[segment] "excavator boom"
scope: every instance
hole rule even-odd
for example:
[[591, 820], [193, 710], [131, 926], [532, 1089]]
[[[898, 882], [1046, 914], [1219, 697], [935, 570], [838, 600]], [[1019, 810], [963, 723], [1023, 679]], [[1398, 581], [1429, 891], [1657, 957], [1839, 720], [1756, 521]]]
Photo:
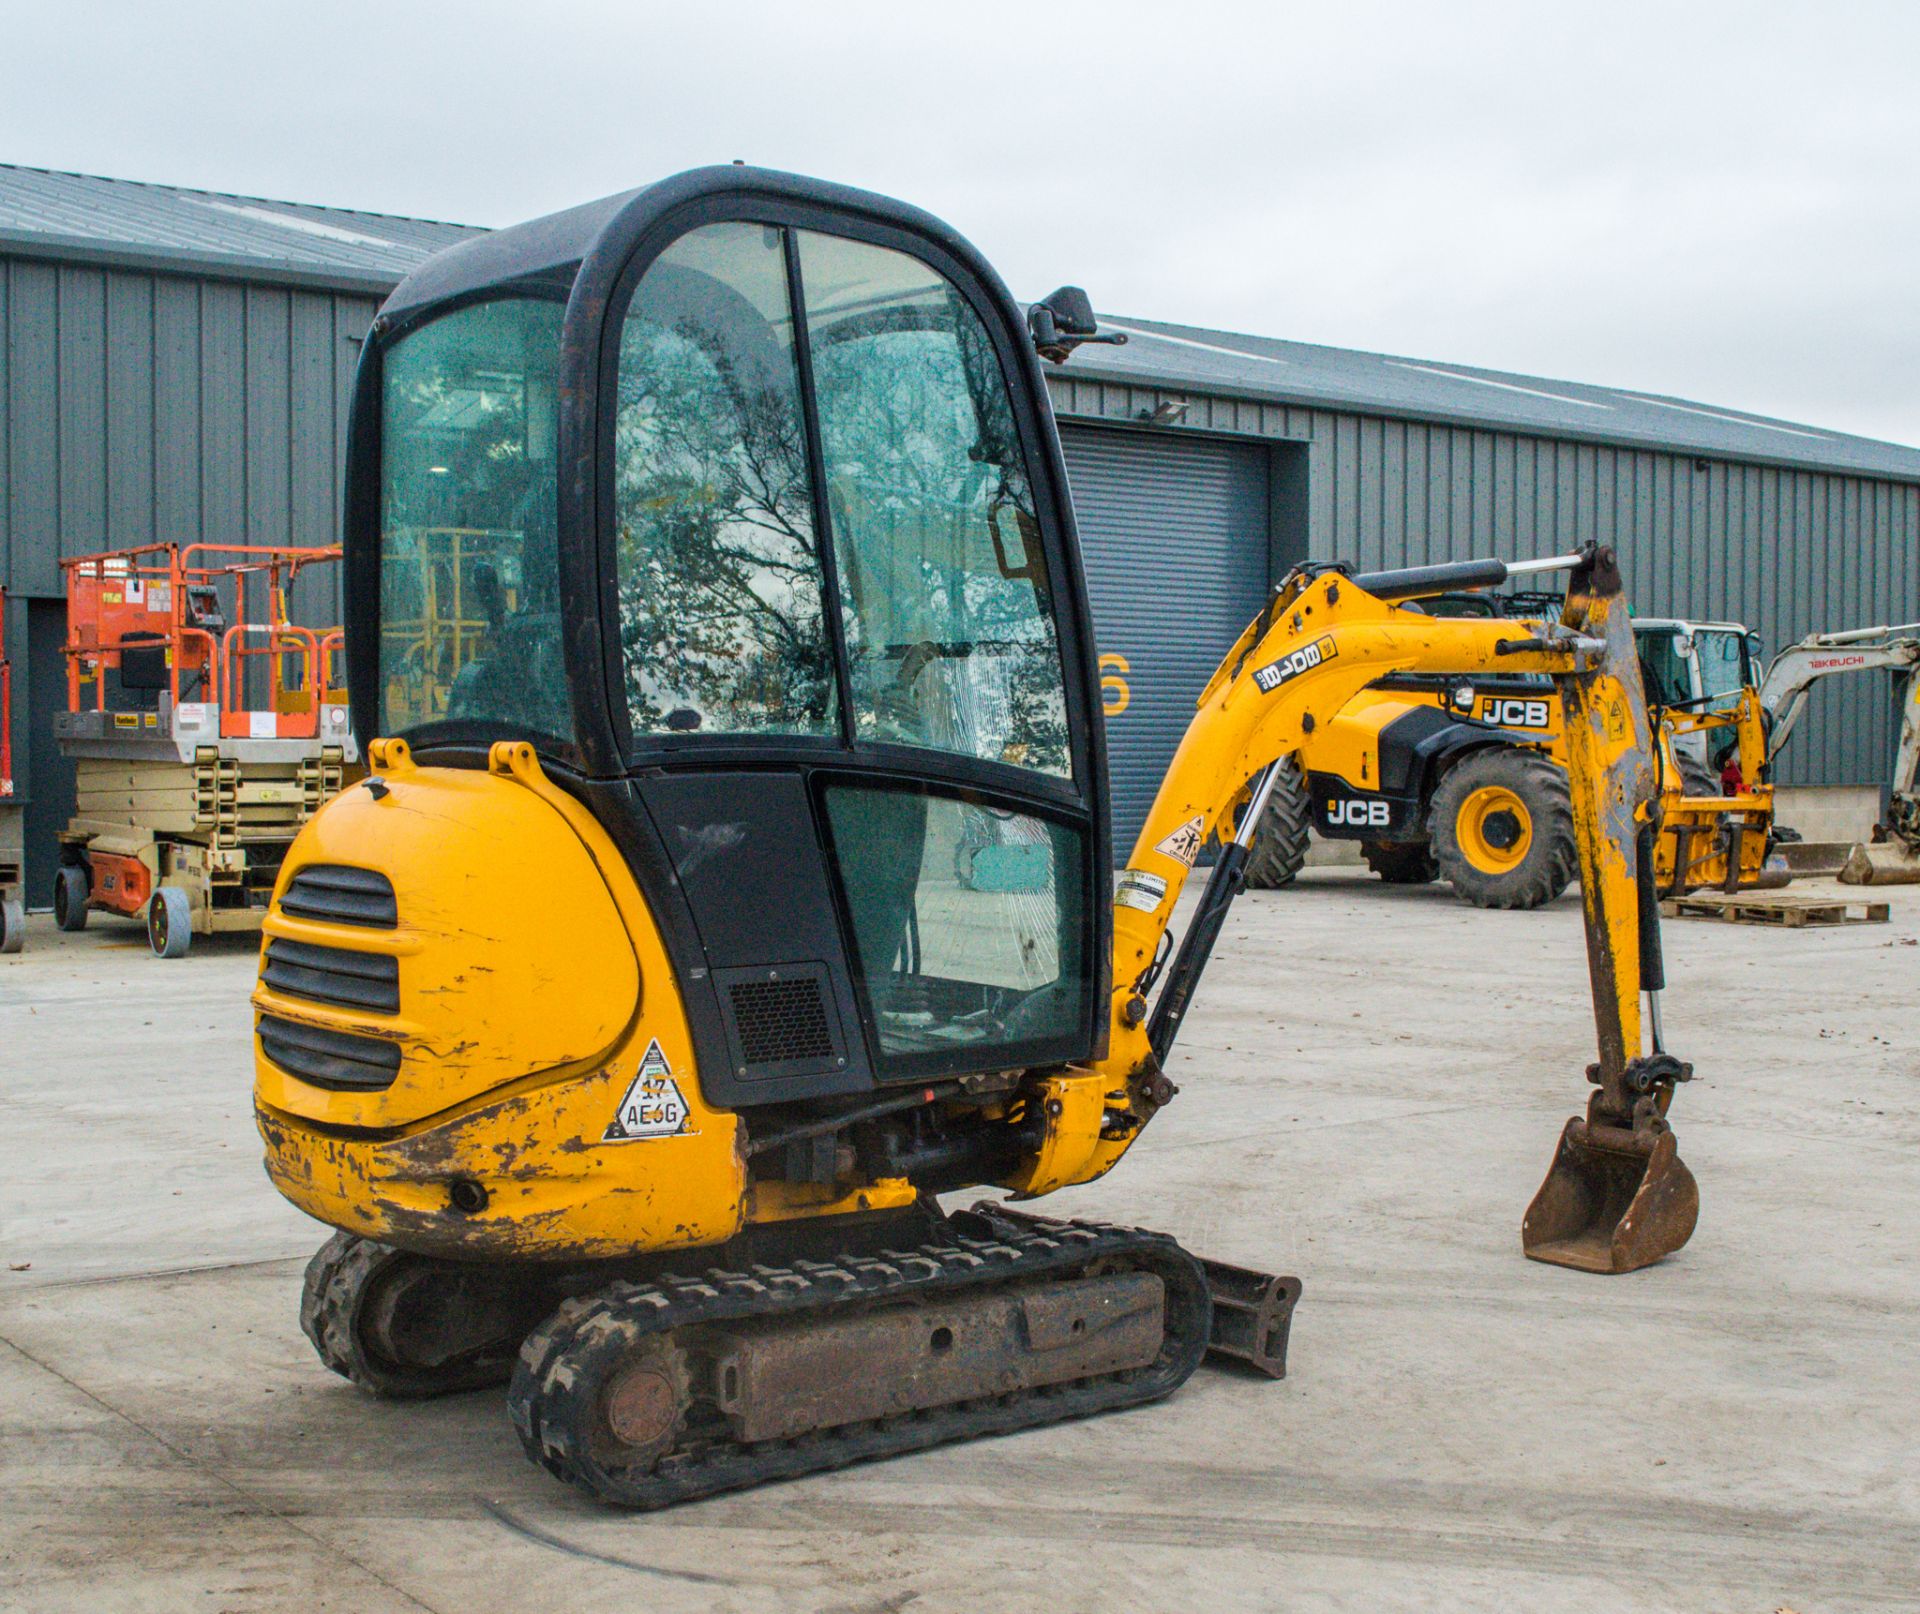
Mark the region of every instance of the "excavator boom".
[[[1037, 1194], [1108, 1170], [1172, 1090], [1162, 1068], [1235, 893], [1277, 764], [1298, 750], [1317, 723], [1385, 672], [1544, 673], [1555, 678], [1568, 714], [1568, 747], [1599, 1058], [1588, 1074], [1597, 1087], [1586, 1119], [1570, 1122], [1551, 1171], [1524, 1224], [1524, 1248], [1538, 1259], [1593, 1270], [1626, 1272], [1684, 1245], [1697, 1216], [1697, 1193], [1663, 1120], [1675, 1083], [1691, 1073], [1660, 1046], [1657, 1005], [1661, 978], [1657, 909], [1651, 884], [1655, 801], [1649, 725], [1612, 554], [1592, 549], [1562, 561], [1575, 571], [1562, 621], [1524, 638], [1509, 621], [1438, 618], [1394, 608], [1393, 598], [1488, 582], [1488, 561], [1371, 577], [1302, 569], [1289, 577], [1227, 655], [1206, 690], [1116, 887], [1112, 1016], [1108, 1056], [1096, 1068], [1104, 1098], [1096, 1112], [1079, 1072], [1050, 1078], [1049, 1111], [1059, 1118], [1021, 1188]], [[1217, 837], [1223, 848], [1177, 953], [1167, 962], [1169, 929], [1179, 895], [1208, 840]], [[1641, 990], [1656, 1007], [1653, 1046], [1642, 1052]]]

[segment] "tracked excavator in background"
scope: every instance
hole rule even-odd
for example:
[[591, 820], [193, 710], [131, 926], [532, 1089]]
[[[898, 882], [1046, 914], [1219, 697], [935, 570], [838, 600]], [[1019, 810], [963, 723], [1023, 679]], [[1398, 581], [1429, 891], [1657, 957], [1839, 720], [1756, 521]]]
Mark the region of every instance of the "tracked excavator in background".
[[1920, 883], [1920, 623], [1812, 634], [1781, 651], [1769, 665], [1758, 692], [1758, 704], [1766, 716], [1769, 762], [1786, 745], [1803, 713], [1812, 684], [1827, 677], [1876, 671], [1892, 673], [1898, 694], [1899, 732], [1885, 810], [1869, 841], [1853, 848], [1839, 877], [1849, 884]]
[[[1198, 1260], [1165, 1235], [982, 1204], [949, 1213], [935, 1196], [990, 1186], [1027, 1201], [1111, 1171], [1177, 1091], [1166, 1072], [1280, 762], [1363, 685], [1390, 672], [1539, 672], [1564, 701], [1598, 1048], [1587, 1115], [1569, 1122], [1521, 1231], [1526, 1255], [1589, 1272], [1628, 1272], [1684, 1244], [1699, 1202], [1664, 1116], [1689, 1068], [1661, 1045], [1659, 924], [1647, 884], [1652, 774], [1627, 612], [1609, 552], [1574, 554], [1564, 618], [1534, 629], [1423, 616], [1397, 602], [1508, 572], [1498, 561], [1369, 576], [1307, 565], [1288, 575], [1215, 672], [1123, 873], [1113, 877], [1098, 673], [1066, 479], [1040, 367], [1101, 336], [1084, 293], [1068, 287], [1023, 314], [974, 248], [928, 214], [871, 194], [736, 165], [699, 171], [453, 248], [414, 273], [385, 303], [365, 348], [352, 418], [346, 538], [351, 701], [373, 768], [304, 830], [277, 887], [256, 992], [256, 1112], [272, 1182], [338, 1231], [308, 1266], [301, 1322], [327, 1365], [379, 1395], [420, 1397], [507, 1379], [510, 1418], [532, 1460], [605, 1502], [638, 1508], [1146, 1402], [1170, 1394], [1212, 1349], [1279, 1373], [1297, 1281]], [[422, 615], [472, 602], [458, 672], [422, 673]], [[964, 865], [972, 809], [994, 813], [998, 845], [1034, 848], [987, 878]], [[1210, 839], [1223, 845], [1176, 946], [1174, 907]]]

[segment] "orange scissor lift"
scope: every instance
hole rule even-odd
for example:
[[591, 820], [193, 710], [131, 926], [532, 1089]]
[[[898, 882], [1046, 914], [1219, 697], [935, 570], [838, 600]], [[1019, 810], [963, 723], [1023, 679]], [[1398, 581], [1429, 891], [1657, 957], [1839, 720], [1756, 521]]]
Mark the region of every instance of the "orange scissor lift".
[[194, 934], [259, 929], [284, 854], [302, 825], [340, 788], [357, 756], [348, 721], [340, 628], [298, 625], [289, 614], [289, 593], [302, 571], [339, 563], [340, 548], [156, 544], [66, 560], [68, 709], [56, 717], [56, 738], [76, 767], [76, 811], [63, 835], [53, 903], [60, 928], [77, 931], [93, 910], [143, 921], [156, 955], [183, 957]]
[[12, 757], [12, 701], [11, 664], [6, 651], [6, 592], [0, 589], [0, 954], [19, 953], [24, 943], [23, 838], [21, 809], [16, 801]]

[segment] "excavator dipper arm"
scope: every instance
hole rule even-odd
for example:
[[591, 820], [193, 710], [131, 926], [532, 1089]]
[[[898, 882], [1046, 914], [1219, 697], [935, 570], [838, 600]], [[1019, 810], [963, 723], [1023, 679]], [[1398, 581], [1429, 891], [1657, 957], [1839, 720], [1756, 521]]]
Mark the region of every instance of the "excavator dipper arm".
[[[1042, 1077], [1045, 1143], [1014, 1187], [1031, 1195], [1104, 1174], [1174, 1091], [1162, 1068], [1235, 893], [1275, 765], [1363, 687], [1386, 673], [1545, 673], [1555, 678], [1567, 710], [1567, 740], [1599, 1058], [1587, 1073], [1596, 1086], [1586, 1118], [1573, 1120], [1522, 1232], [1530, 1256], [1592, 1270], [1629, 1271], [1679, 1247], [1691, 1232], [1698, 1198], [1663, 1118], [1675, 1084], [1690, 1071], [1658, 1046], [1657, 993], [1661, 984], [1658, 921], [1650, 877], [1656, 807], [1649, 726], [1618, 575], [1610, 551], [1593, 548], [1557, 562], [1574, 570], [1563, 620], [1526, 639], [1508, 621], [1429, 617], [1392, 602], [1445, 588], [1500, 583], [1509, 571], [1499, 560], [1355, 577], [1336, 570], [1297, 570], [1279, 588], [1215, 671], [1117, 885], [1110, 1041], [1105, 1060]], [[1176, 902], [1205, 845], [1216, 836], [1223, 847], [1177, 953], [1167, 943]], [[1643, 1051], [1642, 990], [1656, 1003], [1654, 1046]]]

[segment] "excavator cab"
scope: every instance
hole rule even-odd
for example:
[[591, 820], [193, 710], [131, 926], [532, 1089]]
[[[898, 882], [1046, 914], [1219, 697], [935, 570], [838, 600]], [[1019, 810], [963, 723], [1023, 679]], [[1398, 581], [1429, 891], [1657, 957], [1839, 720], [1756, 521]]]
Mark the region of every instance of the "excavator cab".
[[[1088, 608], [1057, 444], [1026, 320], [992, 270], [944, 226], [911, 208], [804, 180], [729, 167], [702, 171], [457, 248], [405, 282], [378, 317], [360, 374], [351, 446], [352, 678], [357, 731], [404, 740], [415, 762], [482, 763], [494, 742], [523, 739], [616, 838], [660, 925], [686, 1002], [703, 1089], [728, 1106], [816, 1100], [912, 1082], [1093, 1056], [1103, 1036], [1109, 942], [1105, 773]], [[1091, 311], [1057, 295], [1047, 334], [1055, 345], [1091, 335]]]

